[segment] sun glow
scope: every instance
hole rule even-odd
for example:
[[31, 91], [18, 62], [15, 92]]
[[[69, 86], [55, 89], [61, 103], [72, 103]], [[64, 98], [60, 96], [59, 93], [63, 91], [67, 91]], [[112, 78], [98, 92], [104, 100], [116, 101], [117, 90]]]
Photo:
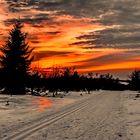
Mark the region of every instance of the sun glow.
[[[106, 29], [117, 28], [121, 27], [117, 25], [110, 26], [106, 26], [100, 23], [99, 19], [93, 18], [79, 17], [73, 16], [66, 14], [61, 14], [57, 11], [43, 11], [32, 8], [27, 10], [17, 12], [13, 12], [9, 11], [7, 3], [3, 0], [0, 4], [1, 9], [0, 10], [0, 25], [0, 45], [3, 45], [7, 37], [8, 33], [12, 27], [8, 22], [16, 17], [20, 17], [24, 24], [24, 31], [28, 33], [28, 41], [30, 46], [34, 48], [33, 54], [35, 55], [35, 59], [32, 65], [33, 67], [38, 66], [41, 68], [45, 68], [50, 67], [54, 65], [58, 65], [72, 67], [76, 67], [77, 70], [81, 72], [108, 70], [111, 70], [140, 68], [140, 63], [136, 59], [136, 57], [139, 61], [139, 57], [131, 54], [130, 57], [123, 55], [122, 59], [121, 61], [116, 59], [116, 55], [127, 54], [132, 50], [123, 49], [107, 48], [107, 46], [102, 46], [105, 48], [94, 48], [97, 44], [92, 44], [93, 47], [90, 49], [84, 49], [84, 47], [88, 47], [89, 44], [83, 44], [85, 45], [80, 44], [70, 45], [80, 40], [76, 37], [86, 34], [97, 31], [101, 31]], [[109, 57], [109, 61], [105, 63], [105, 58]], [[39, 16], [41, 16], [45, 19], [40, 18]], [[86, 41], [86, 39], [82, 41]], [[103, 59], [102, 61], [99, 59]], [[38, 16], [39, 18], [37, 21]]]
[[41, 97], [36, 100], [32, 102], [37, 105], [37, 109], [38, 111], [42, 111], [47, 108], [53, 106], [52, 101], [50, 99], [43, 97]]

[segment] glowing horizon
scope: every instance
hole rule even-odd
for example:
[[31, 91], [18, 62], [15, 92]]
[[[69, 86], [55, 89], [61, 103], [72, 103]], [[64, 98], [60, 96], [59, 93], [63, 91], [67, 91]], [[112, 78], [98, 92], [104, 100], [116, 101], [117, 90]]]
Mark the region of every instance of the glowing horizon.
[[[140, 27], [137, 21], [134, 21], [134, 27], [129, 28], [129, 18], [127, 22], [124, 21], [128, 19], [120, 20], [116, 18], [123, 15], [116, 15], [119, 14], [113, 11], [119, 3], [116, 2], [113, 8], [109, 11], [101, 12], [101, 13], [97, 11], [93, 13], [87, 1], [84, 5], [90, 8], [84, 9], [81, 4], [81, 9], [77, 6], [77, 11], [83, 9], [80, 14], [76, 11], [67, 9], [63, 6], [68, 4], [67, 2], [63, 1], [54, 0], [53, 2], [46, 2], [42, 1], [34, 3], [34, 2], [29, 3], [25, 0], [14, 2], [11, 0], [2, 0], [0, 3], [0, 7], [2, 7], [0, 10], [0, 30], [1, 28], [0, 37], [0, 45], [4, 44], [9, 31], [12, 27], [13, 19], [20, 17], [20, 18], [24, 25], [24, 31], [28, 33], [28, 42], [31, 47], [35, 48], [33, 54], [35, 55], [35, 59], [32, 65], [33, 67], [38, 66], [41, 68], [45, 68], [50, 67], [54, 65], [58, 65], [68, 67], [75, 67], [79, 72], [100, 71], [115, 71], [113, 70], [119, 71], [127, 69], [131, 70], [140, 68], [140, 56], [139, 54], [140, 50], [139, 46], [140, 44], [139, 39]], [[91, 5], [96, 5], [96, 2], [90, 1]], [[69, 6], [74, 6], [78, 3], [74, 2]], [[98, 4], [102, 7], [102, 1], [99, 1]], [[125, 5], [130, 8], [129, 5]], [[115, 9], [119, 11], [121, 9]], [[135, 19], [136, 20], [136, 17], [132, 17]], [[128, 4], [124, 2], [123, 4]], [[16, 6], [19, 4], [19, 7]]]

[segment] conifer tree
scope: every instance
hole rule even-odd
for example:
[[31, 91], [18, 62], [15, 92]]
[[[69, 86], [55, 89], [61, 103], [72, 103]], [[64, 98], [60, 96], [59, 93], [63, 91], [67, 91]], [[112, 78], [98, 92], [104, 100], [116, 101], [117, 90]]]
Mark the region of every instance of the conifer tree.
[[20, 20], [16, 20], [15, 25], [14, 23], [13, 29], [9, 32], [9, 36], [5, 44], [2, 48], [1, 50], [2, 54], [0, 57], [0, 61], [3, 72], [4, 81], [6, 92], [9, 94], [25, 94], [25, 89], [26, 81], [30, 71], [30, 65], [33, 59], [33, 56], [31, 56], [33, 49], [31, 49], [26, 41], [27, 33], [24, 33], [22, 30], [23, 26]]
[[129, 85], [131, 89], [136, 90], [140, 90], [140, 70], [136, 70], [132, 72], [129, 76]]

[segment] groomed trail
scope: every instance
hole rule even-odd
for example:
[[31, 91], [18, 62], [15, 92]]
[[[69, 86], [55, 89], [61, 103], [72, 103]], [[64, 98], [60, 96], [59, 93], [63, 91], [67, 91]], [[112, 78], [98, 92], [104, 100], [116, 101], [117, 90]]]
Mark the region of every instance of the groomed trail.
[[102, 93], [96, 95], [93, 93], [87, 96], [83, 97], [83, 99], [78, 101], [71, 104], [69, 104], [61, 108], [55, 112], [49, 114], [45, 113], [42, 117], [32, 121], [28, 124], [23, 124], [22, 127], [17, 128], [9, 131], [7, 134], [0, 137], [1, 140], [129, 140], [127, 134], [125, 118], [125, 110], [122, 103], [122, 93], [120, 92], [103, 91]]

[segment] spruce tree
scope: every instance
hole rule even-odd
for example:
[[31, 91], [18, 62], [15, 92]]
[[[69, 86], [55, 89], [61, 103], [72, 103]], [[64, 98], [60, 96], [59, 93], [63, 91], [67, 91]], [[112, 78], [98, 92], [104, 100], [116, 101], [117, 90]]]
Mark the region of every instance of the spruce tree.
[[33, 49], [30, 49], [30, 48], [27, 42], [26, 43], [27, 33], [22, 32], [23, 24], [19, 21], [21, 20], [16, 20], [15, 25], [14, 23], [13, 29], [9, 32], [9, 36], [5, 44], [2, 48], [1, 50], [2, 54], [0, 57], [0, 61], [3, 72], [3, 73], [5, 88], [6, 93], [11, 94], [25, 94], [25, 88], [28, 77], [30, 70], [30, 65], [33, 59], [33, 55], [32, 57], [31, 54]]

